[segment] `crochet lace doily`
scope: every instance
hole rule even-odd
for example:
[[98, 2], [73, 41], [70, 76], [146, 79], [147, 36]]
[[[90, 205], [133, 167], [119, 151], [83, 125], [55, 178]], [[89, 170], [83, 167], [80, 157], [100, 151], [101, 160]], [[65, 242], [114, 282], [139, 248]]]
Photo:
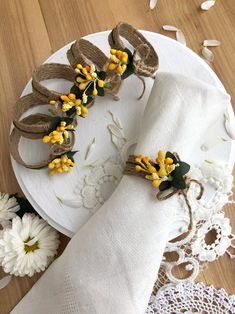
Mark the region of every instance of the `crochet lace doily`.
[[188, 281], [189, 282], [180, 283], [176, 285], [172, 284], [169, 284], [160, 289], [156, 296], [152, 296], [146, 313], [147, 314], [217, 314], [235, 314], [235, 295], [228, 295], [224, 289], [217, 290], [212, 286], [206, 286], [202, 283], [195, 283]]

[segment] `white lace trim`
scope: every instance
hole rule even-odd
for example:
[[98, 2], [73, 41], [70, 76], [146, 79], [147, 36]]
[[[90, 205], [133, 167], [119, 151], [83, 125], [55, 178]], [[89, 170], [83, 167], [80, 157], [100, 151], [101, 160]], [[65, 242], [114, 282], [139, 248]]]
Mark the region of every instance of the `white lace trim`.
[[235, 314], [235, 295], [230, 295], [223, 289], [216, 290], [212, 285], [207, 287], [202, 283], [195, 283], [187, 281], [189, 282], [180, 283], [176, 285], [170, 284], [165, 286], [158, 292], [156, 296], [152, 295], [149, 304], [146, 314], [213, 314]]

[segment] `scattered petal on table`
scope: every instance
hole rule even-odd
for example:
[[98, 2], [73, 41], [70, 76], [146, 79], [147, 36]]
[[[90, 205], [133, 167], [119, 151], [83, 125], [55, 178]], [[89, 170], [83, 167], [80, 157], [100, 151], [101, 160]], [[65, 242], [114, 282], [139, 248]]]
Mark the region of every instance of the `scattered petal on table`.
[[96, 141], [94, 137], [92, 141], [90, 144], [89, 143], [85, 156], [85, 160], [87, 160], [91, 155], [94, 150]]
[[10, 282], [12, 278], [12, 276], [8, 275], [6, 276], [1, 279], [0, 280], [0, 290], [7, 286]]
[[149, 5], [150, 9], [154, 9], [156, 7], [157, 3], [158, 0], [150, 0], [149, 3]]
[[204, 10], [208, 10], [215, 5], [215, 0], [208, 0], [204, 2], [201, 4], [201, 9]]
[[113, 124], [110, 124], [109, 126], [108, 124], [108, 128], [109, 132], [118, 138], [124, 138], [124, 135], [120, 128]]
[[63, 199], [63, 204], [73, 208], [80, 208], [82, 205], [82, 200], [80, 199]]
[[214, 58], [214, 56], [213, 52], [206, 47], [203, 47], [202, 52], [202, 54], [207, 61], [212, 62], [213, 62]]
[[221, 42], [215, 39], [208, 39], [203, 41], [203, 46], [208, 47], [215, 47], [220, 46]]
[[121, 122], [119, 118], [118, 119], [118, 115], [117, 117], [111, 110], [108, 110], [108, 112], [111, 116], [113, 121], [118, 128], [123, 129], [122, 123]]
[[177, 41], [181, 43], [186, 46], [186, 41], [184, 33], [180, 30], [177, 30], [176, 35], [176, 37]]
[[235, 140], [235, 127], [234, 123], [232, 126], [230, 119], [228, 115], [224, 114], [224, 122], [225, 128], [227, 133], [231, 139]]
[[176, 32], [180, 30], [174, 26], [168, 25], [163, 25], [162, 28], [167, 31], [175, 31]]

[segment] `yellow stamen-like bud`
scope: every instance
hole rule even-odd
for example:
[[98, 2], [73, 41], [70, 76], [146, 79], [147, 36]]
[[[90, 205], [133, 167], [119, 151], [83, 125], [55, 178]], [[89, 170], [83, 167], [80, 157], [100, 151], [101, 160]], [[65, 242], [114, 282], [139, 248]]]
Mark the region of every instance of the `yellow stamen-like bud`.
[[51, 100], [50, 103], [51, 105], [55, 105], [56, 103], [56, 101], [55, 100]]
[[101, 88], [105, 87], [104, 86], [104, 81], [102, 80], [98, 80], [98, 86]]
[[110, 49], [110, 53], [113, 55], [116, 54], [117, 50], [115, 49]]
[[139, 172], [140, 171], [142, 170], [141, 166], [137, 165], [135, 166], [135, 170]]
[[43, 137], [42, 141], [45, 143], [49, 143], [51, 139], [51, 137], [46, 135], [46, 136]]
[[116, 68], [116, 72], [119, 74], [122, 74], [123, 72], [123, 70], [121, 66], [119, 66]]
[[75, 100], [76, 99], [76, 95], [72, 93], [71, 92], [68, 96], [70, 100]]
[[76, 99], [75, 104], [76, 105], [80, 105], [81, 103], [81, 99]]
[[159, 179], [155, 180], [153, 180], [152, 183], [153, 186], [157, 188], [159, 187], [162, 181]]
[[161, 168], [158, 172], [159, 176], [161, 177], [165, 177], [167, 174], [166, 170], [164, 169], [166, 168]]
[[53, 163], [49, 163], [48, 166], [49, 169], [54, 169], [55, 165]]
[[83, 115], [87, 115], [89, 110], [87, 110], [89, 109], [83, 106], [81, 109], [82, 116]]
[[99, 91], [95, 88], [94, 87], [92, 94], [94, 95], [92, 96], [97, 96], [98, 92]]
[[85, 89], [87, 85], [86, 83], [80, 83], [79, 86], [80, 91], [81, 90], [85, 90]]
[[169, 157], [168, 156], [165, 160], [165, 164], [169, 165], [173, 164], [173, 159]]
[[108, 68], [108, 70], [112, 70], [116, 69], [117, 65], [118, 64], [113, 63], [109, 63]]

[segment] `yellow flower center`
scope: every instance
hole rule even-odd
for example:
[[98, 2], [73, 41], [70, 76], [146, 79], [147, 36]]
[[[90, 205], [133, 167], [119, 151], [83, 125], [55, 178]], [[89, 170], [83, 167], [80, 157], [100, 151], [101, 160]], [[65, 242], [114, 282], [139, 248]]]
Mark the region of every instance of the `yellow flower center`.
[[23, 242], [25, 243], [24, 246], [24, 250], [26, 254], [31, 253], [29, 252], [33, 252], [39, 249], [39, 241], [34, 238], [32, 238], [29, 236], [27, 240]]

